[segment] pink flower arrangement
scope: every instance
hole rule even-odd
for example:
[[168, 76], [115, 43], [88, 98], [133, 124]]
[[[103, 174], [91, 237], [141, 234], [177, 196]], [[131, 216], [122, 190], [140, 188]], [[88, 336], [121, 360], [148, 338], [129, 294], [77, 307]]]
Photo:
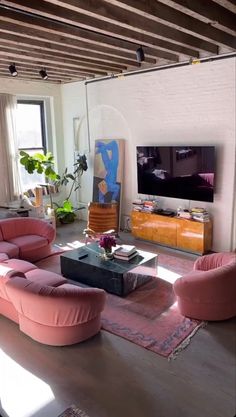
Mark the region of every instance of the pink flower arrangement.
[[99, 242], [99, 246], [105, 250], [105, 251], [110, 252], [111, 252], [112, 248], [116, 246], [116, 240], [114, 236], [108, 235], [101, 235]]

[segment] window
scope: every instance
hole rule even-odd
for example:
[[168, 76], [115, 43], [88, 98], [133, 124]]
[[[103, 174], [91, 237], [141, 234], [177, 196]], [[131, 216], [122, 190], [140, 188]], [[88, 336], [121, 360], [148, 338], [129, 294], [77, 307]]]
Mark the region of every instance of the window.
[[[30, 154], [33, 154], [37, 152], [46, 153], [45, 121], [44, 105], [44, 101], [34, 100], [33, 101], [27, 100], [17, 100], [17, 115], [16, 124], [17, 136], [19, 152], [23, 150]], [[45, 181], [44, 175], [38, 174], [37, 173], [31, 174], [27, 173], [23, 166], [19, 163], [19, 167], [22, 185], [24, 190], [31, 188], [34, 188], [36, 184], [42, 183], [46, 182]]]

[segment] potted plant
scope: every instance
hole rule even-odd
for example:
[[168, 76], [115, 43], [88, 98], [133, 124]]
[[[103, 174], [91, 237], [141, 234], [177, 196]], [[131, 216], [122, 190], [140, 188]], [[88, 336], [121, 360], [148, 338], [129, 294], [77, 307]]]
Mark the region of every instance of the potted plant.
[[20, 151], [20, 155], [21, 157], [20, 162], [25, 168], [27, 172], [31, 174], [35, 172], [35, 171], [40, 174], [44, 173], [46, 178], [54, 185], [59, 186], [67, 186], [71, 180], [71, 186], [68, 194], [66, 198], [61, 205], [56, 203], [52, 201], [52, 197], [49, 186], [49, 193], [51, 204], [51, 208], [55, 208], [53, 207], [56, 206], [55, 212], [57, 217], [61, 223], [69, 223], [73, 222], [76, 216], [75, 211], [70, 200], [72, 192], [77, 190], [80, 186], [80, 179], [84, 171], [88, 170], [87, 160], [86, 155], [79, 155], [76, 160], [73, 173], [68, 173], [67, 167], [61, 176], [55, 172], [54, 167], [54, 157], [50, 152], [45, 155], [40, 153], [38, 153], [31, 155], [24, 151]]

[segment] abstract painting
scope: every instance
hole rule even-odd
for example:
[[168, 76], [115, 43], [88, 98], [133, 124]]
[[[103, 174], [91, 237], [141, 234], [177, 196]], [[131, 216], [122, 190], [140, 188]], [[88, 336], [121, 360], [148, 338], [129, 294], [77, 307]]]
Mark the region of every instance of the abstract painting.
[[120, 205], [122, 183], [123, 175], [124, 153], [124, 140], [120, 139], [115, 139], [113, 140], [96, 140], [95, 143], [94, 174], [93, 191], [93, 202], [108, 203], [116, 202]]

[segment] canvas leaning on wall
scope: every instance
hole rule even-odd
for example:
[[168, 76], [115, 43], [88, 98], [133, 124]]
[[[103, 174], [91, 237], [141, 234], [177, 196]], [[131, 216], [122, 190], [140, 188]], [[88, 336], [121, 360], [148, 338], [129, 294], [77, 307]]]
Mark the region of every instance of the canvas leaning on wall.
[[113, 140], [96, 140], [95, 143], [94, 174], [93, 185], [93, 202], [107, 203], [116, 202], [120, 205], [123, 176], [124, 154], [124, 139], [115, 139]]

